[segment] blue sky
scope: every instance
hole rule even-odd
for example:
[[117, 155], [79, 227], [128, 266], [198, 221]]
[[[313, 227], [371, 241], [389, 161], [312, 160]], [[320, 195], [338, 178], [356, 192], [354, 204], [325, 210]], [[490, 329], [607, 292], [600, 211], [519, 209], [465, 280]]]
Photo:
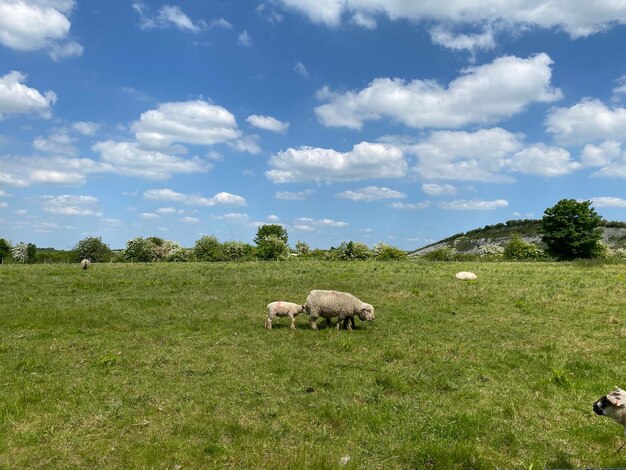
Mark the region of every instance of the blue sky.
[[0, 0], [0, 237], [65, 249], [87, 236], [99, 236], [113, 248], [123, 248], [127, 240], [139, 236], [158, 236], [190, 246], [204, 234], [251, 243], [259, 224], [278, 223], [286, 226], [292, 246], [298, 239], [324, 249], [350, 239], [372, 245], [380, 241], [411, 250], [458, 232], [517, 218], [537, 218], [561, 198], [591, 199], [603, 218], [626, 221], [626, 2], [575, 0], [441, 0], [434, 2], [367, 0], [160, 1]]

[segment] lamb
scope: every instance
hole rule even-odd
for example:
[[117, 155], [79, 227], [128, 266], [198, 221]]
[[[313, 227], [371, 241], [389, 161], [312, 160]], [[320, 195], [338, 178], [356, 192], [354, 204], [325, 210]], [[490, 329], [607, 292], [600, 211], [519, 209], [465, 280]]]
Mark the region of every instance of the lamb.
[[342, 323], [347, 330], [352, 330], [352, 322], [344, 320], [351, 319], [356, 315], [363, 321], [373, 321], [375, 317], [374, 308], [371, 304], [364, 303], [350, 293], [322, 290], [314, 290], [309, 293], [305, 304], [306, 308], [306, 312], [310, 317], [311, 326], [313, 330], [317, 330], [317, 319], [319, 316], [324, 317], [328, 326], [332, 317], [337, 317], [336, 328], [340, 330]]
[[461, 280], [473, 280], [477, 279], [477, 275], [471, 272], [460, 272], [455, 275], [456, 279]]
[[268, 317], [265, 323], [265, 327], [268, 329], [272, 329], [272, 322], [275, 317], [283, 317], [288, 316], [291, 320], [291, 329], [296, 330], [296, 322], [295, 317], [299, 314], [305, 311], [305, 305], [296, 304], [291, 302], [281, 301], [276, 301], [267, 305], [268, 313]]
[[615, 390], [597, 400], [593, 405], [593, 411], [598, 415], [610, 417], [624, 427], [624, 433], [626, 436], [626, 391], [616, 386]]
[[81, 266], [83, 270], [87, 270], [91, 264], [90, 260], [88, 259], [84, 259], [80, 262], [80, 266]]

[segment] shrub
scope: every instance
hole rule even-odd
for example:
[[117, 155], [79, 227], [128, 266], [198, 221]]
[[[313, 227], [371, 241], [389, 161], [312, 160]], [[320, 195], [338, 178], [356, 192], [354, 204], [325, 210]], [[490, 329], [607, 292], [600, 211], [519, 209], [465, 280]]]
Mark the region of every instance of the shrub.
[[355, 260], [364, 260], [368, 259], [371, 255], [369, 248], [366, 244], [359, 242], [355, 242], [351, 241], [349, 242], [344, 242], [339, 246], [337, 250], [337, 254], [339, 259], [348, 261]]
[[388, 260], [399, 260], [407, 258], [407, 253], [393, 246], [386, 244], [382, 242], [378, 242], [374, 247], [372, 251], [377, 260], [385, 261]]
[[502, 246], [492, 243], [488, 243], [479, 247], [479, 255], [482, 256], [494, 258], [498, 258], [503, 256], [505, 250]]
[[245, 259], [251, 257], [254, 250], [254, 248], [252, 245], [237, 241], [228, 241], [223, 243], [222, 248], [225, 259], [229, 261], [233, 261]]
[[9, 259], [11, 254], [12, 248], [10, 242], [3, 238], [0, 238], [0, 260], [4, 261]]
[[519, 234], [515, 233], [512, 237], [509, 242], [505, 245], [503, 255], [505, 259], [512, 260], [529, 260], [541, 258], [543, 253], [541, 249], [534, 244], [524, 241]]
[[295, 249], [297, 254], [300, 255], [306, 255], [310, 252], [310, 248], [308, 244], [304, 242], [300, 241], [299, 240], [296, 244]]
[[276, 235], [273, 234], [265, 236], [262, 240], [259, 241], [257, 249], [257, 257], [263, 260], [283, 260], [288, 258], [289, 254], [289, 248], [287, 244], [283, 239]]
[[27, 244], [23, 242], [19, 242], [13, 246], [12, 251], [12, 256], [13, 260], [22, 263], [26, 262], [27, 258]]
[[151, 243], [147, 240], [141, 237], [137, 237], [127, 241], [123, 256], [126, 261], [139, 262], [147, 262], [152, 261], [151, 247]]
[[225, 258], [223, 248], [218, 239], [214, 236], [204, 236], [197, 240], [192, 251], [196, 260], [201, 261], [210, 261], [208, 262], [223, 261]]
[[443, 246], [427, 253], [423, 257], [428, 260], [433, 261], [453, 261], [457, 258], [457, 253], [456, 249], [449, 246]]

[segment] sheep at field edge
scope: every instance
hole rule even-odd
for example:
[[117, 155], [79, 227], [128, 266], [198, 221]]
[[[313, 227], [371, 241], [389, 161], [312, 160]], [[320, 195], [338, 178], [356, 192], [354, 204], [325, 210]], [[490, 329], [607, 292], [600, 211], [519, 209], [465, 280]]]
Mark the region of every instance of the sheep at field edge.
[[321, 316], [325, 319], [327, 324], [330, 324], [330, 318], [337, 317], [336, 329], [340, 329], [343, 324], [346, 329], [352, 330], [352, 323], [344, 320], [352, 318], [356, 315], [363, 321], [373, 321], [375, 317], [374, 308], [371, 304], [364, 303], [350, 293], [322, 290], [314, 290], [309, 293], [305, 304], [306, 308], [306, 312], [310, 317], [311, 326], [313, 330], [317, 330], [317, 318]]
[[598, 415], [610, 417], [624, 427], [624, 433], [626, 436], [626, 391], [616, 386], [615, 390], [603, 396], [593, 404], [593, 411]]
[[265, 323], [265, 327], [268, 329], [272, 329], [272, 322], [274, 318], [288, 316], [291, 320], [291, 329], [296, 329], [296, 322], [295, 317], [299, 314], [306, 310], [304, 305], [283, 301], [276, 301], [267, 305], [268, 313], [268, 317]]
[[455, 275], [455, 279], [462, 280], [473, 280], [477, 279], [477, 275], [471, 272], [460, 272]]
[[80, 266], [81, 266], [83, 270], [87, 270], [91, 264], [90, 260], [88, 259], [84, 259], [80, 262]]

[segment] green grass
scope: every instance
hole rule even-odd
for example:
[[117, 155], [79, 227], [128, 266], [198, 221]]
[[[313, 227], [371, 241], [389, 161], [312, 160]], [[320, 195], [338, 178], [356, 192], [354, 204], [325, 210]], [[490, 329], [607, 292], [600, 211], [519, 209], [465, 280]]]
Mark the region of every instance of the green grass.
[[[133, 264], [100, 264], [84, 272], [76, 265], [0, 265], [0, 468], [338, 468], [341, 457], [351, 456], [347, 468], [460, 468], [625, 467], [626, 452], [614, 453], [623, 440], [622, 428], [611, 420], [593, 415], [591, 404], [615, 385], [626, 386], [626, 265], [586, 266], [581, 264], [519, 263], [340, 262]], [[320, 332], [311, 331], [306, 315], [298, 316], [298, 330], [290, 331], [288, 318], [276, 321], [271, 332], [263, 328], [266, 304], [277, 299], [302, 302], [313, 288], [347, 290], [376, 307], [375, 323], [356, 322], [356, 331], [337, 331], [320, 323]], [[456, 282], [454, 273], [470, 269], [479, 275], [478, 281]]]

